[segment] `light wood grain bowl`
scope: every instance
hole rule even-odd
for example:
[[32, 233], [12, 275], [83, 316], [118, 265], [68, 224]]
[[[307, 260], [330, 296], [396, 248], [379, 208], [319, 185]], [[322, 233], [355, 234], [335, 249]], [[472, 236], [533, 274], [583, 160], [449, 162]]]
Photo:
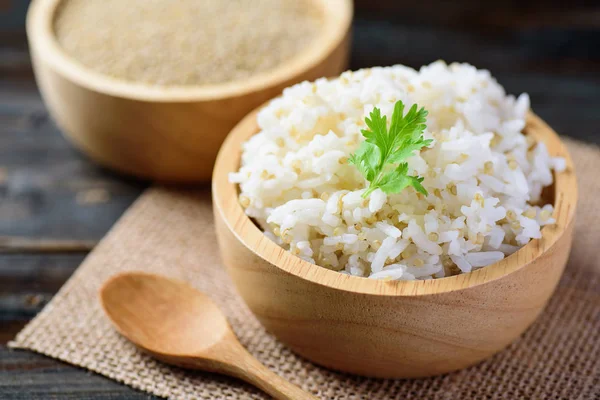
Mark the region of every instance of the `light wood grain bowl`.
[[212, 184], [214, 213], [222, 259], [241, 296], [266, 329], [297, 353], [318, 364], [338, 370], [368, 376], [398, 378], [422, 377], [441, 374], [469, 366], [489, 357], [507, 346], [526, 330], [541, 312], [554, 290], [566, 264], [571, 245], [574, 215], [577, 201], [577, 186], [571, 158], [556, 133], [534, 114], [529, 115], [526, 133], [547, 144], [550, 155], [566, 157], [567, 171], [555, 174], [555, 184], [545, 192], [546, 200], [554, 204], [557, 224], [543, 227], [541, 239], [532, 241], [517, 252], [498, 263], [467, 274], [427, 281], [383, 281], [344, 275], [306, 262], [284, 250], [267, 238], [245, 214], [238, 202], [238, 188], [228, 181], [228, 173], [238, 169], [241, 151], [240, 144], [257, 132], [256, 111], [237, 125], [225, 141], [216, 162]]
[[297, 82], [341, 74], [347, 65], [353, 5], [351, 0], [314, 0], [315, 6], [323, 9], [326, 22], [320, 36], [302, 53], [273, 70], [242, 81], [216, 85], [163, 88], [117, 80], [87, 68], [71, 58], [60, 48], [53, 31], [53, 21], [57, 7], [62, 0], [34, 0], [30, 7], [27, 18], [27, 30], [35, 76], [43, 98], [51, 115], [74, 145], [100, 164], [125, 173], [161, 181], [178, 182], [206, 181], [210, 179], [216, 155], [223, 140], [236, 123], [252, 110], [279, 93], [286, 87]]

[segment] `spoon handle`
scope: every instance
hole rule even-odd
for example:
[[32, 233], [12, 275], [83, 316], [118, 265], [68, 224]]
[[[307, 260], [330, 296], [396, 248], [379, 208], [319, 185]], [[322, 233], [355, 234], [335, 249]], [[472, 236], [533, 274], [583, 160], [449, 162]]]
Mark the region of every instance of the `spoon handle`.
[[307, 392], [292, 384], [273, 372], [261, 363], [244, 349], [237, 354], [241, 356], [236, 365], [234, 373], [237, 377], [259, 388], [277, 400], [317, 400], [317, 398]]

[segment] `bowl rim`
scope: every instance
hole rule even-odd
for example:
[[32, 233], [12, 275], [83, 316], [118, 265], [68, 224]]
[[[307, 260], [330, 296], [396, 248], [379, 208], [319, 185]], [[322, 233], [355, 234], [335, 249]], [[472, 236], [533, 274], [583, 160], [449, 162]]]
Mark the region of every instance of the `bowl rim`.
[[30, 45], [35, 52], [56, 71], [82, 86], [95, 91], [123, 98], [144, 101], [179, 102], [208, 101], [245, 95], [281, 85], [306, 71], [315, 67], [332, 54], [350, 32], [353, 15], [353, 0], [310, 0], [322, 8], [326, 22], [319, 36], [301, 52], [273, 69], [254, 75], [250, 78], [218, 84], [187, 86], [162, 86], [133, 82], [111, 77], [83, 65], [64, 51], [56, 39], [53, 27], [57, 8], [64, 0], [34, 0], [29, 7], [26, 23], [26, 29]]
[[236, 185], [229, 182], [228, 177], [229, 173], [237, 170], [241, 153], [241, 143], [259, 130], [256, 119], [260, 107], [241, 120], [227, 137], [218, 154], [213, 172], [212, 191], [214, 212], [219, 213], [226, 226], [242, 244], [261, 258], [277, 268], [295, 276], [319, 285], [339, 290], [362, 294], [390, 296], [411, 296], [441, 294], [474, 287], [485, 284], [504, 277], [523, 268], [542, 255], [553, 246], [573, 222], [578, 197], [575, 170], [569, 153], [557, 134], [540, 118], [531, 111], [527, 115], [526, 133], [545, 143], [552, 157], [560, 156], [565, 158], [567, 167], [564, 172], [554, 173], [554, 203], [556, 224], [543, 226], [541, 239], [534, 239], [511, 255], [494, 264], [471, 272], [449, 277], [428, 280], [406, 281], [384, 281], [342, 274], [305, 261], [285, 250], [269, 239], [264, 234], [250, 219], [245, 213], [239, 203]]

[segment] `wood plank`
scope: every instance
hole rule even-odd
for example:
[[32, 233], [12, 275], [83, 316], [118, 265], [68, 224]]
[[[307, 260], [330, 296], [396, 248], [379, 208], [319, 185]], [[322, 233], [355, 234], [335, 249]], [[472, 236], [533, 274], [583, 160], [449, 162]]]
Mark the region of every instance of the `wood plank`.
[[[600, 8], [597, 2], [592, 2], [584, 0], [572, 0], [567, 3], [561, 0], [531, 0], [524, 2], [517, 0], [506, 0], [499, 2], [484, 2], [476, 0], [432, 1], [386, 0], [354, 0], [358, 15], [370, 14], [391, 17], [402, 23], [426, 23], [447, 26], [459, 26], [474, 30], [495, 28], [534, 27], [544, 26], [561, 27], [592, 27], [596, 28], [600, 26]], [[0, 0], [0, 32], [21, 32], [25, 25], [25, 13], [30, 0]]]
[[25, 79], [29, 80], [33, 79], [33, 73], [27, 49], [27, 40], [24, 32], [21, 27], [18, 31], [8, 33], [0, 31], [0, 78], [5, 79]]
[[65, 239], [39, 238], [34, 239], [18, 237], [0, 236], [0, 254], [13, 253], [86, 253], [92, 250], [98, 241], [88, 240], [73, 240]]
[[137, 400], [158, 398], [135, 390], [98, 375], [37, 354], [18, 350], [10, 350], [0, 345], [0, 395], [0, 399], [25, 400], [74, 399], [93, 399], [97, 400], [122, 399]]
[[574, 0], [567, 3], [561, 0], [530, 0], [526, 2], [518, 0], [506, 0], [499, 2], [472, 0], [436, 1], [382, 0], [355, 0], [358, 15], [369, 13], [373, 15], [384, 15], [388, 18], [393, 17], [396, 22], [414, 24], [433, 24], [439, 26], [458, 26], [467, 29], [479, 31], [483, 29], [498, 28], [533, 27], [591, 27], [596, 28], [600, 26], [600, 4], [583, 0]]
[[33, 82], [16, 82], [0, 81], [0, 181], [0, 236], [43, 238], [96, 241], [104, 235], [114, 222], [148, 184], [119, 176], [96, 166], [69, 145], [62, 136], [47, 114]]
[[352, 58], [352, 68], [365, 67], [377, 65], [405, 64], [416, 68], [439, 59], [471, 63], [479, 68], [490, 69], [495, 76], [504, 73], [514, 75], [524, 73], [553, 74], [558, 83], [564, 74], [597, 81], [599, 77], [597, 73], [600, 68], [600, 52], [596, 51], [600, 46], [600, 35], [597, 30], [563, 29], [522, 29], [503, 31], [484, 29], [474, 32], [457, 27], [453, 28], [445, 28], [439, 25], [413, 25], [399, 23], [381, 16], [370, 18], [359, 16], [355, 19]]
[[[66, 254], [48, 255], [38, 254], [30, 255], [13, 254], [9, 255], [0, 255], [0, 345], [4, 345], [16, 335], [24, 325], [38, 313], [67, 280], [85, 257], [85, 254]], [[0, 365], [4, 362], [0, 351]]]
[[[29, 317], [25, 318], [5, 320], [1, 319], [0, 320], [2, 327], [0, 330], [0, 348], [6, 344], [11, 340], [24, 328], [27, 323], [32, 318]], [[0, 350], [0, 371], [4, 362], [3, 359], [2, 350]], [[1, 314], [4, 315], [4, 310]]]
[[[11, 254], [9, 255], [0, 255], [0, 295], [13, 294], [34, 294], [51, 295], [56, 293], [73, 272], [85, 258], [86, 254], [58, 254], [54, 255], [36, 254]], [[0, 313], [5, 311], [0, 308]]]

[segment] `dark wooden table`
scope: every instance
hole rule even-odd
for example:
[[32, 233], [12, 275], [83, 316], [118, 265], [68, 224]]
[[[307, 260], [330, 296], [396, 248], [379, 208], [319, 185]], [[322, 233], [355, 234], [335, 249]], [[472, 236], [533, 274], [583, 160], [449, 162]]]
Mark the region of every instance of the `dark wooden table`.
[[[51, 298], [77, 267], [86, 254], [149, 183], [117, 175], [97, 167], [69, 146], [48, 116], [33, 80], [23, 32], [0, 33], [0, 399], [50, 399], [54, 398], [119, 399], [141, 399], [149, 396], [99, 376], [30, 352], [8, 350], [5, 345]], [[383, 0], [359, 0], [351, 68], [398, 63], [417, 66], [439, 59], [467, 61], [492, 71], [510, 93], [529, 92], [535, 110], [560, 133], [590, 142], [600, 143], [600, 24], [598, 8], [576, 1], [565, 11], [558, 2], [542, 3], [534, 1], [523, 7], [522, 2], [507, 1], [504, 8], [490, 9], [470, 0], [435, 4], [441, 7], [435, 14], [430, 12], [433, 2], [405, 3], [402, 8], [395, 2]]]

